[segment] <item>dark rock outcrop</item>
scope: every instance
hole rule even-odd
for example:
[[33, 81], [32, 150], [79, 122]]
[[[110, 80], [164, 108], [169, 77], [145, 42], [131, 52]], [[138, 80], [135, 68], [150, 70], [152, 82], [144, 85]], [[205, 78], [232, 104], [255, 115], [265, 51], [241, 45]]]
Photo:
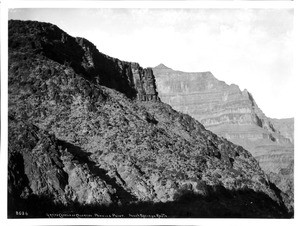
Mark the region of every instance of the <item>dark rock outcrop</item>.
[[[155, 84], [155, 79], [151, 68], [142, 69], [138, 63], [124, 62], [101, 53], [97, 49], [91, 42], [83, 38], [73, 38], [53, 24], [41, 23], [37, 23], [33, 21], [29, 21], [25, 24], [18, 21], [10, 21], [9, 26], [9, 48], [24, 52], [30, 52], [46, 56], [47, 58], [64, 65], [69, 66], [78, 74], [82, 74], [85, 78], [94, 83], [118, 90], [130, 98], [136, 98], [139, 100], [158, 100]], [[23, 39], [14, 36], [19, 34]]]
[[[101, 212], [106, 214], [119, 213], [128, 217], [131, 214], [164, 214], [168, 217], [292, 217], [293, 211], [284, 201], [278, 189], [272, 184], [257, 162], [248, 151], [205, 129], [202, 124], [187, 115], [177, 112], [167, 105], [159, 101], [137, 101], [141, 100], [157, 100], [154, 78], [151, 69], [142, 69], [136, 64], [123, 62], [101, 54], [83, 39], [74, 39], [53, 25], [37, 22], [9, 21], [9, 189], [9, 217], [15, 217], [14, 212], [20, 208], [28, 211], [30, 217], [45, 217], [45, 213], [97, 213]], [[102, 71], [98, 78], [94, 73]], [[36, 207], [43, 204], [44, 209]]]
[[[112, 197], [115, 192], [106, 182], [97, 177], [93, 176], [86, 165], [77, 164], [72, 154], [66, 150], [63, 150], [64, 146], [60, 146], [56, 138], [44, 131], [42, 131], [35, 126], [14, 120], [10, 120], [9, 123], [9, 160], [9, 175], [8, 180], [11, 191], [18, 192], [15, 197], [27, 198], [31, 195], [51, 197], [55, 202], [66, 204], [72, 201], [76, 201], [82, 204], [105, 204], [107, 205], [112, 203]], [[25, 184], [19, 186], [20, 181]]]

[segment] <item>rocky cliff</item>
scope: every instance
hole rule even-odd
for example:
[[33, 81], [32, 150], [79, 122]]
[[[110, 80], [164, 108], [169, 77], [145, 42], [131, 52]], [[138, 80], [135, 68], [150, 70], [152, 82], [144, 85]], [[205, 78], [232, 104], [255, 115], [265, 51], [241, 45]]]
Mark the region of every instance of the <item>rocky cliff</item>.
[[[277, 143], [290, 144], [289, 138], [282, 135], [279, 130], [274, 128], [273, 121], [266, 116], [257, 105], [252, 95], [247, 90], [241, 91], [237, 85], [228, 85], [224, 82], [216, 79], [211, 72], [187, 73], [173, 70], [161, 64], [153, 69], [155, 75], [157, 80], [158, 91], [165, 102], [173, 106], [180, 111], [191, 115], [207, 127], [215, 131], [214, 127], [222, 125], [231, 126], [239, 125], [249, 127], [245, 130], [250, 132], [243, 135], [240, 130], [236, 134], [224, 131], [222, 135], [229, 139], [239, 137], [253, 139], [265, 138]], [[250, 129], [258, 127], [262, 129], [259, 133], [254, 133]]]
[[[75, 73], [80, 74], [86, 79], [94, 83], [118, 90], [130, 98], [136, 98], [140, 100], [157, 100], [157, 95], [154, 77], [151, 68], [141, 68], [138, 63], [125, 62], [108, 56], [99, 52], [95, 46], [87, 40], [83, 38], [73, 38], [53, 24], [41, 23], [36, 23], [33, 21], [29, 21], [25, 24], [20, 23], [20, 21], [11, 21], [9, 30], [15, 30], [10, 34], [9, 45], [10, 49], [18, 49], [23, 52], [35, 54], [42, 54], [49, 59], [63, 65], [72, 67]], [[22, 38], [14, 37], [22, 33]], [[49, 72], [54, 74], [54, 71]]]
[[[9, 21], [9, 118], [8, 211], [9, 217], [72, 217], [76, 216], [95, 217], [269, 217], [293, 217], [293, 207], [285, 195], [270, 181], [257, 162], [248, 151], [205, 129], [200, 123], [189, 116], [176, 111], [158, 100], [152, 69], [141, 69], [136, 63], [123, 62], [100, 53], [92, 44], [85, 40], [71, 37], [52, 24], [28, 21]], [[24, 210], [26, 215], [15, 215], [18, 210]]]
[[[241, 91], [237, 85], [229, 85], [222, 81], [217, 80], [210, 72], [189, 73], [187, 72], [175, 71], [162, 64], [152, 69], [156, 78], [159, 95], [163, 102], [170, 104], [174, 109], [192, 116], [200, 122], [209, 130], [249, 150], [258, 160], [262, 168], [268, 173], [273, 173], [277, 174], [282, 169], [288, 168], [293, 162], [293, 133], [292, 120], [281, 121], [268, 118], [257, 105], [252, 95], [246, 90]], [[294, 177], [290, 174], [289, 179]]]

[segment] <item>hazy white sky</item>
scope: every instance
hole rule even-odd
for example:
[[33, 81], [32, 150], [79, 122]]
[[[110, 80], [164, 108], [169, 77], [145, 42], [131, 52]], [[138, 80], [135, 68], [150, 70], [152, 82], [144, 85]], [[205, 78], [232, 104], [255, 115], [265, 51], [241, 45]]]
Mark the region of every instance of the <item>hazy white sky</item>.
[[293, 10], [289, 9], [11, 9], [9, 15], [10, 19], [26, 19], [50, 22], [55, 24], [68, 33], [73, 36], [85, 37], [96, 45], [99, 51], [122, 60], [138, 62], [142, 67], [152, 67], [162, 63], [171, 68], [184, 71], [210, 71], [219, 79], [229, 84], [233, 83], [239, 85], [241, 89], [245, 88], [252, 93], [257, 103], [267, 116], [279, 118], [295, 116], [294, 90], [296, 89], [295, 80], [292, 73], [293, 65], [293, 45], [292, 41], [293, 25]]

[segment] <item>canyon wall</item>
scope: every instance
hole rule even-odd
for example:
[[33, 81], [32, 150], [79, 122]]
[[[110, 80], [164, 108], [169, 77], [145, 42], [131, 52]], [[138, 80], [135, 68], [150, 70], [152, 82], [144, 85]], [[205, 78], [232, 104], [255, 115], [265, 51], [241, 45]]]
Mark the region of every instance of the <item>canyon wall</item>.
[[[257, 105], [252, 95], [246, 90], [241, 91], [238, 86], [233, 84], [229, 85], [215, 78], [211, 72], [192, 72], [192, 73], [173, 70], [161, 64], [153, 68], [157, 84], [159, 96], [162, 101], [170, 105], [175, 109], [179, 111], [190, 115], [199, 121], [209, 130], [243, 147], [251, 152], [258, 160], [262, 168], [268, 173], [279, 173], [281, 169], [289, 168], [293, 163], [294, 156], [293, 139], [293, 119], [277, 120], [268, 118]], [[293, 178], [290, 174], [288, 177]]]
[[143, 69], [134, 63], [123, 62], [100, 53], [86, 40], [73, 38], [52, 24], [29, 21], [9, 21], [8, 103], [8, 218], [16, 218], [16, 211], [23, 210], [31, 217], [47, 217], [47, 213], [62, 213], [68, 216], [81, 213], [94, 217], [94, 214], [117, 214], [121, 217], [130, 217], [134, 215], [155, 217], [160, 214], [165, 217], [282, 217], [289, 218], [293, 216], [293, 203], [268, 178], [259, 165], [256, 159], [245, 149], [205, 129], [203, 125], [188, 115], [176, 111], [158, 99], [152, 69]]

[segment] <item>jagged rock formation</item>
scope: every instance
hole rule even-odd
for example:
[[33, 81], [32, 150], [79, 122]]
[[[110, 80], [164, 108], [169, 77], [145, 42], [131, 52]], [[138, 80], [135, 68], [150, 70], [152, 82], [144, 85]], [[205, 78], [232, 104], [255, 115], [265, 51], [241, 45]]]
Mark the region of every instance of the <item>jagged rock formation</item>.
[[52, 24], [27, 21], [9, 21], [9, 173], [8, 178], [9, 216], [14, 218], [16, 209], [26, 209], [31, 217], [45, 217], [45, 213], [52, 213], [58, 211], [65, 213], [94, 212], [127, 214], [165, 214], [169, 217], [292, 217], [293, 208], [283, 193], [271, 183], [256, 161], [248, 151], [208, 131], [200, 123], [189, 116], [175, 111], [158, 99], [152, 69], [141, 69], [136, 63], [123, 62], [100, 53], [86, 40], [72, 38]]
[[[293, 137], [292, 121], [288, 120], [289, 124], [284, 124], [287, 120], [283, 121], [271, 119], [266, 116], [257, 105], [253, 97], [247, 90], [241, 91], [237, 85], [228, 85], [224, 82], [218, 80], [209, 72], [190, 73], [173, 70], [162, 64], [152, 69], [156, 78], [159, 95], [163, 102], [170, 104], [174, 109], [192, 116], [204, 125], [208, 129], [221, 136], [233, 142], [242, 146], [253, 154], [259, 162], [262, 168], [268, 173], [272, 172], [276, 174], [282, 169], [288, 168], [293, 162]], [[292, 180], [293, 175], [287, 177]], [[290, 193], [293, 191], [286, 191]]]
[[[154, 77], [151, 68], [143, 69], [138, 65], [140, 64], [121, 61], [115, 58], [110, 57], [99, 52], [95, 46], [87, 40], [83, 38], [73, 38], [54, 25], [48, 24], [49, 26], [42, 24], [36, 23], [32, 21], [22, 25], [17, 21], [12, 21], [9, 26], [14, 27], [15, 33], [10, 34], [9, 45], [12, 48], [22, 48], [22, 51], [31, 52], [34, 54], [38, 54], [43, 53], [45, 57], [63, 65], [72, 67], [75, 73], [80, 74], [86, 79], [96, 84], [103, 85], [107, 87], [115, 89], [123, 93], [128, 97], [143, 100], [157, 100], [157, 95]], [[14, 35], [18, 36], [19, 32], [23, 35], [23, 39], [18, 39]], [[49, 73], [55, 73], [54, 69], [50, 69]]]
[[121, 61], [117, 59], [107, 56], [99, 52], [94, 45], [87, 40], [83, 38], [76, 38], [76, 40], [84, 50], [84, 58], [81, 64], [85, 69], [87, 71], [89, 71], [90, 75], [97, 80], [99, 84], [112, 88], [124, 93], [129, 97], [135, 97], [139, 100], [157, 100], [157, 93], [155, 83], [155, 81], [152, 70], [149, 68], [144, 69], [140, 67], [138, 63], [133, 63]]

